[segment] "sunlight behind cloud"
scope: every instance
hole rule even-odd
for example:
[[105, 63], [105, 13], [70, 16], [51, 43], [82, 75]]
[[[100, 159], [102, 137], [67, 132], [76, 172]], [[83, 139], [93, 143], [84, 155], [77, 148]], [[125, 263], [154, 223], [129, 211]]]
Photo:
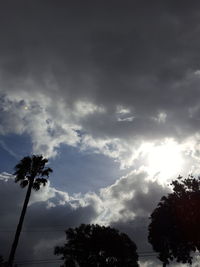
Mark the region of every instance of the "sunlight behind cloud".
[[182, 165], [183, 167], [183, 162], [181, 146], [177, 143], [171, 139], [167, 139], [159, 145], [151, 144], [146, 145], [145, 149], [147, 154], [147, 170], [150, 176], [153, 177], [163, 183], [167, 182], [170, 179], [175, 177], [181, 173]]

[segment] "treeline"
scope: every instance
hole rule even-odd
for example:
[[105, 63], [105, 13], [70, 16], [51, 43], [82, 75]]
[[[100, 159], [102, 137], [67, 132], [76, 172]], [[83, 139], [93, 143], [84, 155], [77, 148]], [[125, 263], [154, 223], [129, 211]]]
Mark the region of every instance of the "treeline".
[[[192, 264], [194, 253], [200, 251], [200, 233], [199, 229], [200, 221], [200, 178], [191, 175], [186, 178], [180, 176], [171, 182], [172, 192], [165, 196], [163, 196], [155, 209], [150, 216], [148, 239], [151, 244], [154, 251], [158, 253], [158, 257], [165, 267], [173, 261]], [[63, 261], [63, 266], [74, 267], [78, 266], [83, 267], [138, 267], [138, 258], [137, 247], [133, 240], [130, 239], [127, 234], [121, 233], [116, 229], [110, 227], [95, 225], [87, 225], [83, 224], [75, 228], [70, 228], [66, 230], [66, 243], [62, 246], [55, 247], [54, 254], [60, 256]], [[0, 256], [0, 266], [13, 267], [14, 263], [15, 255], [28, 204], [32, 190], [39, 190], [41, 186], [45, 186], [52, 169], [46, 166], [48, 160], [40, 155], [35, 155], [23, 158], [15, 167], [15, 182], [19, 182], [22, 188], [27, 187], [27, 191], [21, 214], [8, 260], [4, 261]]]

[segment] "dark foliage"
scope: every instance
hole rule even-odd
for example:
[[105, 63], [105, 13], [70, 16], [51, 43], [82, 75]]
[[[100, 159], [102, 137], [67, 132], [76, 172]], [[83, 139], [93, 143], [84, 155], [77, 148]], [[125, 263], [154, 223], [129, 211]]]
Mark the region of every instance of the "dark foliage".
[[96, 225], [85, 225], [83, 224], [79, 227], [74, 229], [70, 228], [66, 231], [66, 236], [67, 242], [64, 246], [55, 248], [55, 255], [62, 255], [64, 260], [64, 266], [73, 267], [77, 266], [77, 262], [79, 267], [97, 267], [95, 266], [104, 267], [137, 267], [139, 266], [137, 262], [138, 260], [137, 248], [135, 244], [127, 235], [123, 233], [119, 233], [119, 231], [113, 228]]
[[16, 249], [18, 244], [19, 238], [22, 228], [23, 223], [31, 193], [32, 189], [36, 190], [37, 191], [40, 189], [41, 185], [45, 186], [47, 182], [47, 179], [52, 171], [52, 169], [44, 166], [47, 164], [48, 160], [41, 155], [34, 155], [30, 157], [28, 156], [23, 158], [15, 167], [15, 182], [19, 182], [21, 187], [23, 188], [27, 186], [28, 186], [27, 191], [22, 210], [21, 214], [17, 228], [9, 257], [8, 264], [9, 267], [12, 267], [13, 265]]
[[[3, 257], [1, 255], [0, 257], [0, 267], [9, 267], [9, 266], [8, 262], [4, 261]], [[19, 266], [15, 264], [15, 266], [13, 267], [15, 267]]]
[[41, 185], [45, 186], [47, 182], [47, 179], [52, 170], [51, 168], [45, 167], [45, 165], [48, 161], [49, 160], [45, 158], [44, 159], [42, 155], [33, 155], [32, 157], [26, 156], [28, 157], [24, 157], [15, 167], [15, 170], [14, 175], [16, 176], [15, 181], [16, 182], [20, 182], [20, 186], [23, 188], [27, 186], [30, 182], [33, 179], [33, 183], [32, 187], [35, 191], [39, 190]]
[[163, 266], [166, 266], [170, 261], [175, 260], [179, 262], [192, 264], [192, 253], [200, 249], [200, 233], [199, 229], [200, 221], [200, 178], [196, 178], [191, 175], [188, 178], [184, 179], [180, 176], [171, 183], [173, 190], [167, 197], [163, 197], [156, 208], [151, 215], [151, 222], [149, 226], [149, 234], [148, 238], [153, 247], [154, 250], [159, 253], [159, 259], [163, 262]]
[[6, 263], [6, 261], [5, 263], [2, 256], [0, 256], [0, 267], [4, 267], [8, 266]]

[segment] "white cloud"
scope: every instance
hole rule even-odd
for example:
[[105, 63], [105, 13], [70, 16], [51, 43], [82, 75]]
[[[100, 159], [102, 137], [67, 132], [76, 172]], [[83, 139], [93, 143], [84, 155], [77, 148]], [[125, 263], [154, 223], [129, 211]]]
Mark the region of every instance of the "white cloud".
[[[143, 164], [144, 154], [141, 149], [145, 143], [150, 142], [154, 145], [159, 142], [167, 138], [173, 138], [176, 142], [181, 144], [188, 143], [189, 139], [197, 143], [198, 137], [198, 128], [194, 121], [198, 119], [199, 109], [197, 102], [194, 106], [188, 104], [184, 113], [187, 109], [187, 116], [179, 118], [180, 115], [179, 110], [171, 109], [171, 107], [163, 109], [157, 107], [147, 114], [135, 107], [134, 102], [132, 105], [124, 103], [120, 104], [114, 101], [111, 106], [107, 103], [93, 101], [88, 97], [82, 98], [78, 96], [74, 98], [70, 97], [69, 88], [65, 89], [59, 88], [55, 78], [51, 74], [49, 79], [45, 78], [41, 86], [41, 82], [29, 77], [22, 81], [13, 88], [6, 91], [1, 88], [1, 93], [0, 134], [5, 135], [9, 133], [21, 134], [26, 133], [30, 136], [33, 146], [33, 153], [40, 154], [49, 157], [55, 157], [59, 152], [59, 147], [63, 144], [79, 147], [82, 151], [89, 150], [93, 153], [101, 153], [112, 158], [120, 163], [122, 168], [132, 167], [137, 168]], [[175, 89], [179, 91], [181, 86], [194, 83], [196, 87], [199, 80], [193, 73], [189, 73], [179, 84], [174, 85]], [[198, 147], [193, 147], [197, 151], [189, 156], [198, 158]], [[194, 132], [188, 130], [190, 123]], [[182, 129], [186, 126], [186, 130]]]
[[[73, 112], [65, 114], [66, 111], [62, 102], [63, 101], [54, 103], [49, 97], [41, 94], [36, 95], [26, 94], [23, 91], [20, 96], [19, 91], [17, 95], [13, 94], [2, 98], [2, 108], [1, 117], [2, 121], [0, 130], [1, 134], [5, 135], [9, 133], [14, 133], [19, 134], [26, 133], [31, 136], [33, 145], [33, 153], [43, 154], [45, 156], [52, 157], [56, 156], [60, 144], [66, 144], [74, 146], [80, 141], [77, 131], [81, 127], [73, 121], [71, 117], [75, 116]], [[76, 114], [77, 119], [78, 121], [78, 114]]]
[[140, 170], [142, 171], [133, 171], [127, 175], [119, 179], [112, 185], [108, 187], [104, 188], [100, 190], [100, 198], [102, 199], [103, 211], [97, 219], [97, 222], [103, 224], [108, 224], [113, 223], [118, 221], [122, 221], [126, 222], [132, 220], [138, 216], [148, 217], [151, 212], [162, 195], [167, 192], [165, 188], [161, 185], [156, 182], [152, 182], [149, 178], [147, 172]]
[[14, 176], [13, 175], [6, 172], [2, 172], [4, 173], [0, 173], [0, 180], [5, 181], [6, 182], [10, 180], [14, 180]]

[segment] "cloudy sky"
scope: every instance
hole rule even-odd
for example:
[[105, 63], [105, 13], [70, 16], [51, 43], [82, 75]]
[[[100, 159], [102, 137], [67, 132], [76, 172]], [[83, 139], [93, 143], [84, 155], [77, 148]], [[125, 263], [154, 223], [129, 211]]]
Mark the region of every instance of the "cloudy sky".
[[0, 254], [7, 258], [25, 193], [13, 180], [13, 167], [23, 157], [32, 154], [42, 154], [49, 159], [49, 164], [54, 171], [47, 186], [39, 192], [33, 193], [16, 256], [16, 260], [27, 266], [29, 262], [44, 260], [55, 261], [44, 266], [60, 266], [53, 253], [54, 245], [63, 244], [65, 238], [64, 230], [82, 223], [96, 223], [113, 226], [126, 233], [137, 243], [141, 267], [160, 266], [154, 255], [146, 256], [153, 251], [147, 241], [148, 218], [162, 196], [171, 190], [168, 185], [172, 178], [190, 173], [199, 175], [200, 150], [200, 2], [196, 0], [191, 1], [165, 0], [161, 1], [135, 0], [59, 0], [0, 1], [0, 179], [0, 211], [1, 215], [0, 228]]

